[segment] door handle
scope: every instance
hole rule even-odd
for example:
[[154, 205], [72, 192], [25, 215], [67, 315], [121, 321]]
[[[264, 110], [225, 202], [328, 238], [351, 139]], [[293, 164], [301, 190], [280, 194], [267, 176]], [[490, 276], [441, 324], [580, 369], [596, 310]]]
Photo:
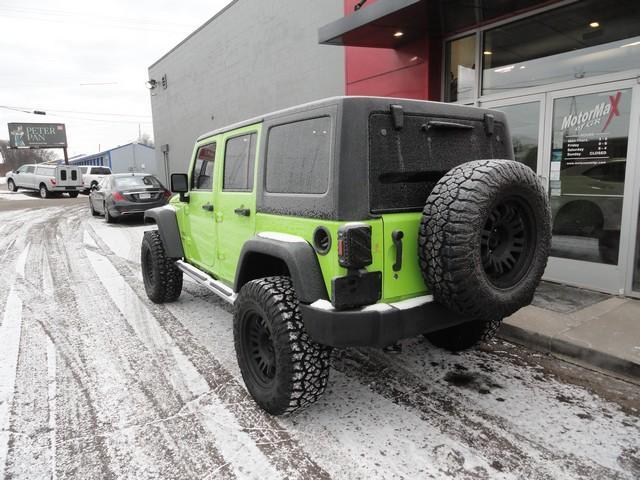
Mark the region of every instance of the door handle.
[[208, 203], [203, 205], [202, 206], [201, 208], [206, 211], [212, 212], [214, 211], [214, 207], [212, 204]]
[[392, 231], [392, 238], [394, 245], [396, 249], [396, 257], [395, 262], [393, 266], [393, 271], [397, 272], [397, 271], [401, 270], [402, 266], [402, 250], [403, 252], [402, 240], [404, 236], [403, 232], [398, 230]]
[[250, 209], [246, 208], [238, 208], [234, 210], [234, 213], [240, 216], [250, 217]]

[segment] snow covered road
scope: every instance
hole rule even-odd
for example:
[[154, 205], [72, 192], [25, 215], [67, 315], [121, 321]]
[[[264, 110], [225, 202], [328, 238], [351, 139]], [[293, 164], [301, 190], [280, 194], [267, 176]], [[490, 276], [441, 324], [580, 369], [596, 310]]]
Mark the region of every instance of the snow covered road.
[[85, 206], [0, 212], [0, 471], [0, 478], [95, 478], [310, 479], [323, 478], [635, 479], [640, 478], [640, 388], [499, 341], [462, 355], [450, 355], [419, 339], [404, 342], [402, 354], [390, 355], [374, 349], [335, 351], [328, 392], [311, 408], [291, 418], [273, 418], [256, 407], [244, 388], [233, 351], [232, 318], [229, 307], [189, 280], [176, 304], [156, 305], [146, 299], [138, 265], [139, 243], [146, 226], [130, 224], [110, 226], [92, 217]]

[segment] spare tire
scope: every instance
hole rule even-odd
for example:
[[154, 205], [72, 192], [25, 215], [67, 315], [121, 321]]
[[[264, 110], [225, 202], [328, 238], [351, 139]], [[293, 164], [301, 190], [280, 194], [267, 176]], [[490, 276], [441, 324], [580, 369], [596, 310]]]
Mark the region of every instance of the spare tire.
[[533, 171], [524, 164], [507, 160], [479, 160], [466, 163], [454, 168], [441, 178], [429, 196], [424, 209], [419, 235], [419, 257], [422, 274], [435, 299], [453, 311], [475, 320], [500, 320], [530, 303], [546, 266], [551, 238], [549, 201], [543, 186]]

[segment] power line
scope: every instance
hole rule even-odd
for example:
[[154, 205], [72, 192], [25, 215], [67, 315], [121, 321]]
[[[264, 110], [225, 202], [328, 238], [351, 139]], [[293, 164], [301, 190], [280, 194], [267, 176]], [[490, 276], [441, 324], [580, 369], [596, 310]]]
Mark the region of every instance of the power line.
[[[85, 114], [103, 116], [130, 117], [138, 117], [151, 118], [151, 115], [141, 114], [134, 114], [112, 113], [103, 112], [87, 111], [83, 111], [63, 110], [53, 109], [41, 108], [39, 109], [48, 112], [68, 113], [79, 114]], [[0, 106], [0, 108], [4, 108], [12, 110], [21, 111], [27, 113], [31, 113], [32, 109], [27, 107], [5, 106]]]

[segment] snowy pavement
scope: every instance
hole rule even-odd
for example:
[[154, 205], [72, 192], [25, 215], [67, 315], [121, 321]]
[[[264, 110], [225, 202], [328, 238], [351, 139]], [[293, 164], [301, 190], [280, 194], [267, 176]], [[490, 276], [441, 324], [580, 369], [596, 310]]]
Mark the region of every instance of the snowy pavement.
[[328, 390], [318, 403], [296, 416], [275, 419], [256, 407], [244, 388], [233, 351], [232, 318], [229, 307], [192, 282], [186, 281], [182, 296], [176, 304], [156, 305], [146, 300], [138, 263], [139, 243], [146, 226], [128, 224], [111, 226], [91, 216], [85, 206], [0, 212], [0, 478], [64, 478], [341, 479], [401, 478], [472, 479], [640, 479], [640, 388], [499, 341], [460, 355], [448, 354], [419, 339], [403, 342], [403, 352], [393, 356], [374, 349], [335, 350]]

